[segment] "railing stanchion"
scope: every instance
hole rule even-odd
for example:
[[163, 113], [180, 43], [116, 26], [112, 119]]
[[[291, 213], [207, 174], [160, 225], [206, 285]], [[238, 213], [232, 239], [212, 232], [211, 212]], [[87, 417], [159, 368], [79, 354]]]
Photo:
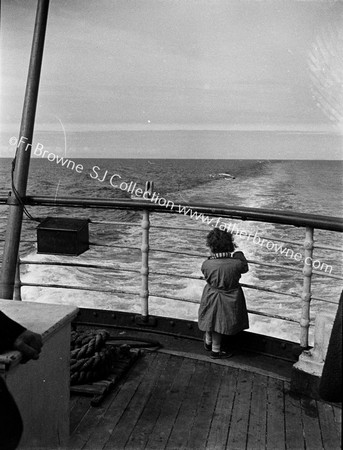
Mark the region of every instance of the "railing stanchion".
[[[142, 229], [142, 241], [141, 252], [142, 256], [141, 277], [141, 310], [142, 320], [148, 322], [149, 314], [149, 230], [150, 226], [149, 215], [149, 210], [143, 210], [142, 215], [142, 221], [141, 225]], [[153, 182], [146, 182], [144, 196], [146, 199], [151, 198], [153, 191]]]
[[149, 287], [148, 283], [149, 271], [149, 229], [150, 225], [149, 216], [149, 211], [143, 209], [142, 220], [142, 244], [141, 251], [142, 255], [141, 278], [141, 314], [143, 319], [147, 319], [149, 314]]
[[302, 303], [302, 307], [300, 325], [300, 346], [304, 348], [308, 347], [308, 341], [310, 318], [311, 287], [312, 267], [313, 246], [314, 242], [313, 237], [314, 233], [314, 229], [311, 227], [306, 227], [305, 239], [304, 244], [304, 264], [303, 273], [304, 277], [303, 282]]

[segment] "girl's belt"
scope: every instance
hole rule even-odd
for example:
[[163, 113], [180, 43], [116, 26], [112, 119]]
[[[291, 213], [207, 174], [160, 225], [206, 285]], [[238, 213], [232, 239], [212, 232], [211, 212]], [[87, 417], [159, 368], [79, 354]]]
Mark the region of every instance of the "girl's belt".
[[235, 291], [240, 288], [240, 285], [239, 285], [236, 287], [229, 290], [226, 290], [214, 287], [209, 284], [209, 287], [214, 290], [220, 293], [227, 294], [231, 293], [231, 292]]

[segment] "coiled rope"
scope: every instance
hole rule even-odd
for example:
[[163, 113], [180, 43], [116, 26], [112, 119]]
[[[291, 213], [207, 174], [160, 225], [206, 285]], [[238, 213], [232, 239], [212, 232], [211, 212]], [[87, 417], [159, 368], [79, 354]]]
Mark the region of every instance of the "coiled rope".
[[106, 330], [90, 330], [80, 333], [73, 331], [71, 334], [71, 344], [70, 379], [71, 385], [88, 383], [108, 376], [111, 371], [112, 365], [116, 351], [115, 347], [111, 346], [106, 346], [106, 340], [110, 336]]
[[[157, 349], [162, 346], [158, 341], [127, 336], [123, 337], [119, 336], [110, 336], [106, 330], [100, 329], [95, 330], [88, 330], [80, 332], [72, 330], [71, 338], [70, 385], [84, 384], [106, 378], [118, 362], [131, 358], [130, 351], [131, 347], [140, 348], [148, 348]], [[126, 341], [126, 344], [119, 344], [119, 341]]]

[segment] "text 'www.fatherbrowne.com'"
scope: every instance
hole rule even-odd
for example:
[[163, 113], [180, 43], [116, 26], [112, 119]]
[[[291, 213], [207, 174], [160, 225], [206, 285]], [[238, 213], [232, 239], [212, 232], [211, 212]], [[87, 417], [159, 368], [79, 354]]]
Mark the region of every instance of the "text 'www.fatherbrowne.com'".
[[252, 242], [253, 244], [258, 245], [283, 256], [298, 262], [302, 261], [307, 265], [311, 266], [315, 269], [331, 274], [333, 268], [332, 266], [310, 257], [304, 257], [303, 253], [295, 252], [291, 249], [284, 246], [284, 244], [280, 244], [264, 238], [259, 235], [257, 231], [255, 233], [240, 229], [236, 223], [228, 223], [223, 221], [223, 218], [213, 218], [193, 210], [186, 206], [178, 205], [178, 212], [193, 219], [200, 221], [205, 224], [221, 229], [223, 231], [231, 232], [235, 235]]

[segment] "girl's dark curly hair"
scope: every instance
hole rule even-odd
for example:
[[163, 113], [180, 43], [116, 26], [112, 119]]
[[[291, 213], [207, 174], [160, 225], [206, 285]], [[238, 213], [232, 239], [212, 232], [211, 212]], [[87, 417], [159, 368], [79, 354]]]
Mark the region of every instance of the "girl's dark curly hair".
[[210, 231], [208, 235], [207, 234], [206, 244], [210, 249], [212, 253], [231, 252], [235, 250], [236, 246], [233, 240], [233, 236], [231, 232], [220, 230], [219, 228], [215, 228]]

